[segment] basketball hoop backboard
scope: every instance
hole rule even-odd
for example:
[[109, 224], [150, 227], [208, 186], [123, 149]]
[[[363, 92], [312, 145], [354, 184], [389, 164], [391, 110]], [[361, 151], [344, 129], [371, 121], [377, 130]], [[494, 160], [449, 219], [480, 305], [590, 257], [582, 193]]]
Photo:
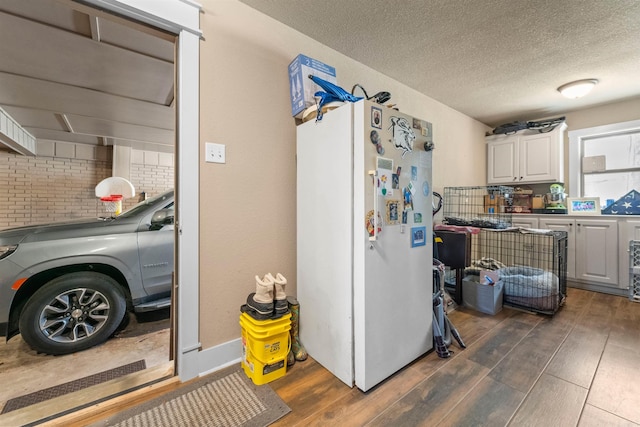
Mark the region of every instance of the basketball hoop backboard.
[[132, 183], [126, 179], [121, 177], [110, 177], [101, 181], [95, 188], [95, 195], [100, 198], [115, 195], [120, 195], [123, 199], [134, 197], [135, 195], [135, 189]]

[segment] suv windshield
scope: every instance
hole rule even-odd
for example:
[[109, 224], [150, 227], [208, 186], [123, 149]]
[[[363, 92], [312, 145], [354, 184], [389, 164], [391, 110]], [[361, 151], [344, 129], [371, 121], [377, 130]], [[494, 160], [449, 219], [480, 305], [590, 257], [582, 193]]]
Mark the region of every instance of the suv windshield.
[[123, 213], [118, 216], [120, 218], [124, 218], [131, 217], [136, 215], [140, 212], [146, 210], [151, 206], [155, 206], [159, 207], [162, 203], [166, 201], [173, 195], [173, 191], [169, 191], [159, 195], [143, 201], [139, 203], [130, 209]]

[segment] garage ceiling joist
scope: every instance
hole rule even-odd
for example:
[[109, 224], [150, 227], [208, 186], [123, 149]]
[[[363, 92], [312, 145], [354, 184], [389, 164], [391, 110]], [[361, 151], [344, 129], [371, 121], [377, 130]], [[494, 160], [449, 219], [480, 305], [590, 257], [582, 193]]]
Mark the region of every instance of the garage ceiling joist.
[[175, 142], [174, 78], [174, 39], [157, 35], [137, 26], [95, 11], [91, 13], [73, 2], [44, 0], [35, 7], [33, 2], [18, 0], [3, 0], [0, 4], [0, 58], [0, 107], [38, 141], [59, 141], [93, 145], [118, 144], [134, 147], [156, 147], [162, 151], [171, 150]]
[[35, 137], [28, 132], [23, 128], [8, 114], [4, 110], [0, 108], [0, 142], [12, 150], [25, 155], [36, 155], [36, 142]]

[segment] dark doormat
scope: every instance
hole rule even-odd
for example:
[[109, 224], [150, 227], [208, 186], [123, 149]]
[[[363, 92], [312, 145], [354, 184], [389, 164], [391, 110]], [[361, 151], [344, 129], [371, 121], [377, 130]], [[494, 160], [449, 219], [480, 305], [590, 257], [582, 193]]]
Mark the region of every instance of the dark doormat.
[[140, 360], [135, 362], [95, 374], [62, 384], [8, 400], [2, 410], [1, 414], [3, 414], [35, 404], [70, 393], [98, 384], [132, 373], [146, 369], [146, 364], [144, 360]]
[[229, 426], [258, 427], [267, 426], [290, 412], [290, 409], [268, 385], [255, 386], [239, 367], [233, 366], [197, 380], [174, 391], [124, 411], [107, 419], [90, 425], [94, 427], [114, 426], [140, 427], [145, 426], [164, 427], [187, 426], [215, 426], [225, 427]]

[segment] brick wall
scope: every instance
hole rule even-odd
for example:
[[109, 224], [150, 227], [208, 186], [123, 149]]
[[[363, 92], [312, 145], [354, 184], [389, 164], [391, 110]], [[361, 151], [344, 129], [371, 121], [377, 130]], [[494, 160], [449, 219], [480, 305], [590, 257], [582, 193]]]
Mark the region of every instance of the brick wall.
[[[112, 176], [112, 160], [92, 160], [44, 156], [32, 157], [10, 152], [0, 151], [0, 230], [12, 227], [84, 217], [94, 217], [107, 215], [105, 207], [95, 196], [95, 186], [105, 178]], [[173, 165], [141, 164], [131, 163], [131, 180], [138, 195], [142, 190], [150, 197], [173, 187]], [[123, 210], [138, 203], [138, 197], [123, 202]], [[104, 157], [110, 159], [110, 154]]]
[[[174, 187], [174, 166], [153, 165], [131, 163], [131, 170], [130, 181], [134, 186], [137, 195], [145, 191], [147, 197], [151, 197], [163, 192]], [[126, 209], [134, 205], [140, 200], [138, 197], [123, 201], [123, 209]]]
[[0, 229], [24, 225], [56, 221], [72, 218], [95, 216], [100, 208], [94, 193], [95, 185], [103, 179], [111, 176], [111, 161], [101, 161], [47, 157], [32, 157], [10, 152], [0, 152]]

